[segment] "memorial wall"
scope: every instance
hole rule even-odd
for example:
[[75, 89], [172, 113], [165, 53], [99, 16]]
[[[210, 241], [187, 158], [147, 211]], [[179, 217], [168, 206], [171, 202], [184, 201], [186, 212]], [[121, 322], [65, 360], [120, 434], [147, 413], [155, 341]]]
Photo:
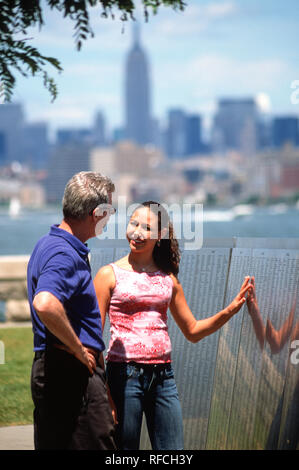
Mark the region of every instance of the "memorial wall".
[[[237, 293], [246, 275], [255, 276], [256, 300], [249, 311], [247, 305], [217, 332], [195, 344], [188, 342], [178, 328], [169, 311], [169, 333], [171, 338], [173, 365], [184, 418], [185, 449], [299, 449], [299, 239], [258, 239], [237, 238], [233, 239], [207, 239], [199, 251], [183, 251], [179, 276], [189, 306], [197, 320], [212, 315], [230, 303]], [[93, 277], [101, 266], [118, 259], [129, 252], [125, 240], [114, 248], [111, 244], [91, 253], [91, 263]], [[151, 449], [150, 442], [144, 424], [141, 439], [141, 449]], [[107, 321], [104, 336], [107, 347], [109, 342], [109, 322]]]

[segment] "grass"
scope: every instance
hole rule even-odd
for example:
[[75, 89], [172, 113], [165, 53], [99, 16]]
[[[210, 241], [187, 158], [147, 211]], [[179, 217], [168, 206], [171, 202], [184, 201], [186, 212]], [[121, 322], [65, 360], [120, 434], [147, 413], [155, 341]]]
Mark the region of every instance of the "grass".
[[31, 397], [30, 382], [31, 369], [33, 356], [33, 337], [31, 327], [15, 327], [13, 328], [0, 328], [0, 341], [4, 342], [5, 360], [4, 364], [0, 364], [0, 426], [18, 425], [25, 424], [32, 424], [33, 420], [33, 405]]

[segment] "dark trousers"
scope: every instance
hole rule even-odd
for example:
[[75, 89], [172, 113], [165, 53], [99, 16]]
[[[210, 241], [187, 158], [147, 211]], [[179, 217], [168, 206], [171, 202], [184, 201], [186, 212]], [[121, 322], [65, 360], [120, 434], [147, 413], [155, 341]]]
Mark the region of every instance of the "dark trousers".
[[31, 384], [32, 398], [35, 406], [34, 411], [34, 441], [36, 450], [49, 449], [55, 450], [59, 449], [80, 450], [114, 450], [114, 425], [105, 385], [105, 373], [98, 363], [94, 373], [91, 377], [87, 367], [69, 353], [59, 349], [53, 348], [43, 353], [36, 353], [32, 367]]

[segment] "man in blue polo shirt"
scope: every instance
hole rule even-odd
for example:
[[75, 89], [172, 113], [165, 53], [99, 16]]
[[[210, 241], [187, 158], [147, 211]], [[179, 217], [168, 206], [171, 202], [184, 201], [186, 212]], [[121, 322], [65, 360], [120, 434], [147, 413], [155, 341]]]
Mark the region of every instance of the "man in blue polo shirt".
[[[107, 394], [102, 352], [105, 347], [102, 338], [101, 318], [92, 280], [88, 258], [89, 250], [85, 244], [88, 239], [94, 237], [103, 220], [107, 221], [107, 212], [111, 206], [114, 186], [110, 179], [93, 172], [81, 172], [71, 178], [65, 189], [63, 200], [63, 219], [60, 225], [52, 226], [49, 233], [39, 240], [30, 258], [27, 275], [28, 293], [33, 327], [35, 356], [32, 364], [31, 387], [34, 404], [34, 437], [36, 449], [93, 449], [104, 450], [115, 449], [114, 438], [114, 424]], [[105, 212], [101, 208], [106, 207]]]

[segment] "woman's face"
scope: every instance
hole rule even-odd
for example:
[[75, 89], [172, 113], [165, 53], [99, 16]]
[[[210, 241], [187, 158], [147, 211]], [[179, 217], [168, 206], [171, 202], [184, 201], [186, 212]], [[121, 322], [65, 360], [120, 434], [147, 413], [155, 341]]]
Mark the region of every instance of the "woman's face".
[[129, 243], [131, 251], [138, 252], [152, 251], [158, 239], [158, 218], [149, 208], [145, 207], [141, 207], [136, 210], [132, 215], [130, 219], [129, 223], [127, 227], [127, 239]]

